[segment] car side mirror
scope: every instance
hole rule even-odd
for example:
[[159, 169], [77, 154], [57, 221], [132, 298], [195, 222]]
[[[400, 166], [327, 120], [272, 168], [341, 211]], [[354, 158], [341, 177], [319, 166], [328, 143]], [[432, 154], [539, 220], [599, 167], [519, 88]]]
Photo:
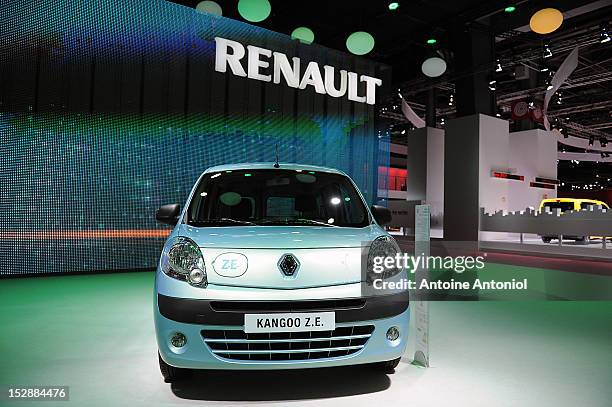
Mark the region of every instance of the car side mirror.
[[377, 223], [382, 226], [390, 223], [392, 219], [392, 215], [390, 210], [384, 206], [376, 205], [372, 205], [371, 210], [373, 216]]
[[178, 221], [178, 217], [180, 213], [181, 208], [179, 204], [169, 204], [161, 206], [157, 211], [156, 214], [156, 221], [170, 225], [176, 225]]

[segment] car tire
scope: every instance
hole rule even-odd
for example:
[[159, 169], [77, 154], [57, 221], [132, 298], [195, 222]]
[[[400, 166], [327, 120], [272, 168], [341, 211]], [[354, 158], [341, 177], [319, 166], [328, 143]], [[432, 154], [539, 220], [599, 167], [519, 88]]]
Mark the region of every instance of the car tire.
[[191, 373], [190, 369], [177, 368], [169, 365], [164, 361], [159, 353], [158, 355], [160, 371], [166, 383], [173, 383], [189, 377]]
[[374, 364], [374, 368], [387, 374], [392, 374], [395, 372], [395, 368], [399, 365], [401, 358], [401, 357], [396, 359], [388, 361], [380, 362]]
[[552, 238], [548, 237], [543, 237], [541, 238], [544, 244], [545, 243], [550, 243], [552, 240]]

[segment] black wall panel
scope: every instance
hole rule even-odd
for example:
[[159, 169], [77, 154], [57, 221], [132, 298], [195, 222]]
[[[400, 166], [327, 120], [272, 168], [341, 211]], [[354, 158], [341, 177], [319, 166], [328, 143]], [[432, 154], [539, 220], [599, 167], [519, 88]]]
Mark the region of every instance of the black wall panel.
[[383, 86], [377, 90], [377, 99], [382, 101], [390, 82], [389, 68], [368, 60], [318, 46], [299, 43], [284, 35], [236, 21], [212, 16], [160, 0], [74, 2], [67, 0], [6, 1], [0, 12], [0, 158], [0, 275], [154, 268], [167, 229], [154, 221], [154, 213], [159, 204], [184, 201], [197, 177], [209, 166], [237, 162], [273, 161], [277, 145], [281, 160], [334, 167], [349, 173], [370, 202], [376, 200], [377, 166], [388, 163], [388, 154], [380, 151], [380, 125], [376, 107], [316, 93], [311, 85], [302, 90], [214, 71], [215, 36], [265, 48], [301, 58], [302, 73], [310, 61], [334, 67], [382, 78]]

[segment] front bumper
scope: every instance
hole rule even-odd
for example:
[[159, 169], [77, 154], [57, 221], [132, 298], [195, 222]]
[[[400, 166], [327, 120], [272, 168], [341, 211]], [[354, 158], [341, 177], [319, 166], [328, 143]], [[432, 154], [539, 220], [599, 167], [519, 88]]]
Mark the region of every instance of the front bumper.
[[[309, 358], [298, 360], [235, 360], [219, 356], [219, 352], [215, 353], [204, 340], [202, 330], [242, 330], [244, 313], [228, 312], [222, 313], [214, 312], [207, 317], [213, 317], [214, 324], [193, 322], [192, 318], [202, 314], [193, 314], [193, 299], [183, 299], [185, 306], [182, 318], [178, 318], [181, 300], [175, 299], [174, 315], [168, 314], [168, 307], [163, 305], [165, 317], [160, 310], [157, 295], [155, 301], [155, 321], [158, 346], [162, 359], [171, 366], [196, 369], [292, 369], [352, 365], [392, 360], [402, 356], [405, 350], [408, 336], [409, 314], [408, 302], [398, 304], [396, 296], [386, 304], [395, 311], [383, 310], [377, 306], [359, 316], [359, 312], [340, 309], [336, 310], [337, 319], [336, 328], [372, 326], [373, 330], [364, 345], [353, 353], [344, 356]], [[170, 338], [174, 332], [182, 332], [187, 338], [187, 344], [179, 349], [170, 345]], [[400, 337], [394, 341], [389, 341], [386, 337], [387, 330], [394, 325], [400, 330]], [[186, 322], [182, 322], [168, 318], [168, 315]]]

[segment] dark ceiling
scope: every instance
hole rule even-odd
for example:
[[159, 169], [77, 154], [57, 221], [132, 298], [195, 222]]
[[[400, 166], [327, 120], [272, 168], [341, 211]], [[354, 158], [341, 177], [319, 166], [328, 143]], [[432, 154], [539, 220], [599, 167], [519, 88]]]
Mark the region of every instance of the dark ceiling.
[[[573, 48], [580, 45], [580, 64], [550, 103], [549, 116], [554, 124], [573, 136], [598, 140], [603, 137], [612, 143], [612, 42], [600, 43], [601, 24], [608, 24], [612, 29], [612, 0], [452, 0], [448, 1], [400, 0], [397, 10], [388, 10], [389, 1], [310, 0], [306, 1], [269, 0], [272, 6], [271, 16], [256, 25], [289, 35], [296, 27], [307, 26], [315, 33], [315, 43], [346, 52], [345, 40], [354, 31], [366, 31], [372, 34], [376, 41], [375, 49], [365, 57], [391, 65], [393, 69], [393, 83], [419, 115], [424, 116], [430, 89], [434, 89], [436, 125], [442, 128], [446, 120], [456, 117], [456, 103], [455, 86], [457, 78], [465, 74], [456, 69], [457, 49], [456, 33], [474, 30], [487, 33], [494, 45], [491, 60], [475, 67], [474, 71], [489, 71], [498, 79], [497, 88], [490, 98], [499, 117], [510, 120], [513, 131], [542, 126], [534, 123], [513, 122], [510, 111], [513, 102], [522, 99], [540, 104], [545, 91], [548, 73], [539, 72], [545, 64], [554, 72]], [[546, 36], [531, 32], [528, 27], [530, 17], [536, 11], [546, 7], [555, 7], [564, 13], [564, 22], [558, 30]], [[381, 106], [392, 127], [393, 142], [405, 143], [401, 130], [411, 127], [399, 110], [399, 97], [393, 96]], [[442, 54], [448, 64], [447, 72], [439, 78], [426, 78], [421, 71], [421, 62], [435, 52]], [[215, 0], [222, 8], [224, 17], [245, 21], [238, 13], [236, 0]], [[518, 68], [531, 72], [529, 80], [516, 80]], [[542, 57], [544, 43], [549, 43], [553, 56], [544, 60]], [[171, 0], [189, 7], [195, 7], [199, 0]], [[496, 59], [500, 60], [504, 71], [495, 73]], [[503, 12], [507, 5], [517, 6], [513, 13]], [[438, 40], [434, 46], [426, 44], [426, 40], [433, 37]], [[451, 94], [455, 96], [454, 103], [449, 104]]]
[[[570, 79], [572, 83], [564, 86], [561, 104], [553, 100], [550, 115], [568, 122], [566, 127], [576, 135], [587, 138], [592, 134], [584, 131], [585, 127], [592, 128], [598, 140], [605, 131], [612, 139], [612, 121], [609, 116], [612, 109], [612, 42], [599, 45], [598, 38], [601, 23], [610, 21], [612, 17], [612, 0], [541, 0], [456, 0], [444, 1], [404, 0], [396, 10], [389, 10], [387, 0], [356, 1], [342, 0], [322, 0], [300, 1], [270, 0], [272, 11], [268, 19], [256, 24], [274, 31], [290, 34], [298, 26], [308, 26], [315, 34], [315, 42], [331, 48], [346, 50], [345, 41], [350, 33], [362, 30], [370, 32], [376, 40], [375, 48], [366, 57], [392, 65], [394, 83], [418, 112], [423, 112], [428, 88], [436, 87], [436, 106], [438, 122], [454, 117], [454, 107], [448, 105], [450, 96], [454, 91], [453, 51], [451, 41], [458, 30], [486, 30], [496, 39], [495, 57], [500, 58], [505, 68], [498, 78], [499, 84], [495, 96], [501, 117], [509, 118], [509, 108], [514, 99], [528, 97], [542, 98], [545, 74], [529, 83], [514, 80], [514, 70], [519, 64], [539, 71], [544, 40], [549, 42], [554, 56], [545, 61], [554, 71], [575, 45], [581, 45], [580, 65]], [[519, 31], [521, 27], [527, 26], [532, 13], [544, 7], [554, 7], [567, 14], [561, 28], [551, 35], [542, 36], [529, 31]], [[420, 71], [421, 62], [434, 51], [443, 52], [449, 66], [446, 74], [434, 80], [426, 78]], [[223, 10], [223, 16], [243, 21], [237, 10], [237, 0], [216, 0]], [[189, 7], [195, 7], [200, 0], [172, 0]], [[510, 4], [517, 6], [514, 13], [505, 13], [503, 9]], [[398, 104], [397, 99], [386, 102], [391, 111]], [[439, 41], [433, 46], [425, 44], [431, 36]], [[490, 61], [483, 69], [493, 69], [494, 61]]]
[[[438, 41], [436, 48], [448, 47], [454, 29], [471, 24], [486, 24], [492, 33], [500, 34], [528, 24], [530, 16], [539, 9], [550, 6], [566, 11], [594, 2], [591, 0], [558, 0], [554, 1], [524, 0], [449, 0], [445, 1], [417, 0], [399, 1], [400, 6], [392, 12], [388, 7], [390, 1], [382, 0], [361, 1], [341, 0], [317, 0], [303, 1], [269, 0], [272, 6], [272, 13], [266, 20], [254, 24], [274, 31], [289, 34], [298, 26], [308, 26], [315, 34], [315, 42], [334, 49], [346, 50], [345, 41], [350, 33], [363, 30], [372, 34], [376, 40], [375, 49], [366, 57], [394, 65], [396, 81], [405, 80], [408, 73], [420, 75], [420, 61], [432, 48], [424, 42], [433, 35]], [[245, 21], [238, 13], [236, 0], [215, 0], [223, 8], [223, 15], [236, 20]], [[172, 0], [172, 2], [195, 8], [200, 0]], [[503, 8], [510, 4], [517, 5], [515, 13], [504, 13]], [[611, 10], [599, 9], [597, 13], [601, 18], [610, 17]], [[530, 40], [538, 41], [537, 37], [532, 34]]]

